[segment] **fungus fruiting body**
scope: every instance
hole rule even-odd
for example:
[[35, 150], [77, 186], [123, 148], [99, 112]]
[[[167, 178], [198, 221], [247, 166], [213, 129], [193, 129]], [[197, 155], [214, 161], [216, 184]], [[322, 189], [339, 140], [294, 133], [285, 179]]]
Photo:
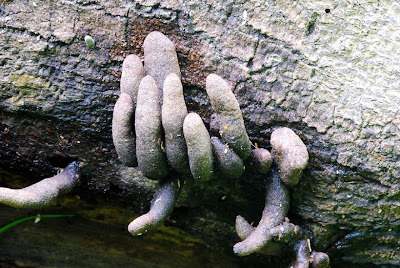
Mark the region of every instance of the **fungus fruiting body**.
[[[152, 32], [146, 38], [143, 45], [144, 51], [144, 69], [139, 58], [133, 55], [128, 56], [124, 62], [121, 80], [121, 95], [115, 106], [113, 125], [113, 135], [115, 147], [122, 163], [127, 165], [135, 162], [127, 159], [137, 157], [138, 168], [151, 179], [159, 179], [160, 183], [151, 203], [150, 211], [131, 222], [127, 228], [132, 235], [139, 235], [157, 227], [170, 215], [179, 193], [178, 180], [168, 176], [168, 172], [173, 169], [187, 179], [193, 178], [200, 183], [205, 182], [220, 175], [230, 178], [239, 178], [245, 169], [245, 162], [256, 172], [263, 174], [270, 174], [270, 180], [266, 187], [265, 205], [260, 222], [255, 228], [239, 215], [236, 220], [236, 230], [242, 241], [236, 244], [233, 249], [235, 254], [243, 256], [256, 252], [271, 255], [279, 255], [296, 244], [297, 259], [295, 263], [298, 267], [308, 267], [310, 261], [314, 267], [324, 267], [330, 261], [326, 254], [308, 251], [303, 247], [306, 236], [302, 228], [289, 222], [286, 217], [289, 209], [289, 194], [287, 186], [293, 187], [299, 182], [299, 178], [308, 161], [308, 151], [301, 139], [289, 128], [279, 128], [271, 134], [272, 155], [268, 150], [261, 148], [251, 149], [251, 142], [248, 136], [239, 104], [227, 82], [216, 74], [209, 74], [206, 80], [206, 90], [215, 113], [211, 117], [209, 132], [200, 116], [194, 112], [188, 113], [184, 99], [179, 66], [174, 44], [166, 36], [159, 32]], [[133, 114], [135, 119], [134, 128], [129, 131], [133, 124]], [[130, 142], [136, 141], [136, 149]], [[270, 172], [274, 160], [276, 165]], [[165, 140], [165, 152], [163, 146]]]
[[220, 134], [224, 142], [226, 142], [244, 161], [250, 155], [251, 149], [251, 143], [249, 139], [244, 125], [244, 121], [242, 115], [239, 105], [233, 93], [225, 80], [215, 74], [210, 74], [206, 80], [206, 90], [212, 105], [216, 113], [219, 126]]
[[177, 179], [172, 179], [170, 178], [163, 182], [161, 182], [159, 187], [156, 192], [152, 200], [149, 212], [137, 218], [130, 223], [128, 227], [128, 231], [133, 235], [140, 235], [148, 231], [156, 228], [164, 222], [166, 218], [170, 215], [175, 205], [179, 190], [179, 184]]
[[299, 178], [302, 171], [307, 165], [309, 156], [308, 157], [308, 152], [306, 147], [299, 137], [289, 128], [284, 127], [276, 130], [272, 132], [271, 137], [271, 144], [273, 151], [273, 157], [277, 164], [279, 169], [281, 178], [284, 183], [289, 186], [294, 186], [299, 182]]
[[259, 223], [253, 232], [244, 240], [234, 245], [233, 252], [238, 255], [244, 256], [258, 251], [264, 247], [271, 239], [270, 229], [283, 223], [289, 208], [289, 195], [288, 191], [281, 181], [277, 171], [273, 170], [272, 181], [267, 186], [265, 201], [265, 207], [262, 213], [262, 217]]
[[173, 168], [178, 172], [182, 174], [190, 174], [190, 171], [188, 159], [187, 148], [183, 131], [183, 123], [188, 113], [184, 99], [183, 91], [183, 87], [179, 77], [174, 73], [170, 73], [166, 78], [164, 82], [163, 93], [162, 116], [162, 123], [165, 135], [165, 148], [168, 161], [172, 168]]
[[223, 143], [220, 139], [216, 137], [211, 137], [211, 143], [214, 157], [216, 165], [216, 169], [224, 176], [233, 179], [240, 177], [244, 171], [244, 167], [242, 159], [232, 150], [230, 149], [228, 145]]
[[208, 180], [212, 177], [213, 173], [213, 159], [211, 143], [209, 134], [200, 116], [195, 113], [189, 113], [185, 118], [183, 126], [183, 130], [188, 150], [189, 163], [191, 172], [194, 178], [200, 180]]
[[79, 162], [72, 162], [59, 174], [52, 177], [44, 179], [30, 186], [20, 189], [13, 189], [2, 187], [0, 187], [0, 202], [9, 206], [17, 208], [41, 208], [51, 204], [61, 195], [70, 191], [78, 181], [80, 174]]
[[121, 94], [115, 105], [113, 113], [112, 126], [112, 133], [114, 145], [120, 160], [124, 165], [129, 166], [137, 166], [136, 151], [136, 136], [134, 132], [134, 104], [130, 95], [126, 93], [121, 93]]
[[136, 154], [139, 168], [143, 173], [146, 176], [152, 179], [161, 179], [167, 175], [167, 163], [165, 155], [161, 148], [162, 136], [161, 112], [160, 101], [160, 93], [154, 79], [148, 75], [142, 79], [139, 86], [139, 90], [137, 100], [137, 106], [135, 116], [136, 148]]

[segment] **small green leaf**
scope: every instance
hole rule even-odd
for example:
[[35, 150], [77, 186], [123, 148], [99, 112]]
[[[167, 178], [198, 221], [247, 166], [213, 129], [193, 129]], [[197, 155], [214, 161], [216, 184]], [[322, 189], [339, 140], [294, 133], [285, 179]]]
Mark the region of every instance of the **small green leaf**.
[[94, 48], [95, 44], [95, 42], [93, 38], [91, 36], [87, 35], [86, 35], [84, 39], [88, 47], [93, 48]]

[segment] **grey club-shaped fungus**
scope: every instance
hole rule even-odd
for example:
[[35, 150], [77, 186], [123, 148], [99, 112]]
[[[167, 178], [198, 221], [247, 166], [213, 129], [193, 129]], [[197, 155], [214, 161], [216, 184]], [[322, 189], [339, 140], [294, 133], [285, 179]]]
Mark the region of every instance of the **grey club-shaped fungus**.
[[296, 133], [288, 128], [284, 127], [276, 130], [272, 132], [270, 142], [272, 147], [272, 151], [273, 157], [278, 166], [281, 178], [284, 183], [289, 186], [293, 186], [298, 184], [300, 175], [303, 170], [307, 165], [309, 157], [308, 152], [306, 147], [302, 141]]
[[288, 191], [281, 181], [278, 172], [272, 169], [272, 181], [266, 186], [265, 206], [262, 213], [262, 217], [257, 227], [246, 239], [234, 245], [233, 252], [240, 256], [245, 256], [258, 251], [264, 247], [272, 238], [272, 234], [270, 233], [270, 229], [283, 223], [289, 208], [289, 195]]
[[273, 160], [271, 153], [266, 149], [262, 148], [258, 148], [253, 150], [252, 150], [250, 155], [247, 161], [249, 164], [250, 168], [254, 169], [256, 171], [261, 174], [267, 174], [270, 170]]
[[116, 103], [114, 108], [112, 122], [112, 132], [113, 142], [119, 158], [124, 165], [132, 167], [137, 165], [136, 152], [136, 136], [134, 132], [134, 103], [130, 95], [122, 92]]
[[295, 246], [296, 258], [295, 262], [289, 267], [296, 268], [307, 268], [311, 266], [313, 268], [328, 268], [329, 266], [329, 261], [330, 263], [329, 257], [326, 253], [320, 252], [311, 251], [311, 249], [306, 239], [301, 239], [303, 240], [299, 240], [297, 244]]
[[162, 33], [157, 31], [152, 31], [154, 32], [149, 33], [145, 39], [143, 44], [144, 54], [144, 68], [146, 75], [152, 76], [155, 80], [158, 87], [162, 90], [164, 83], [165, 78], [171, 73], [175, 73], [180, 79], [181, 76], [177, 54], [175, 50], [175, 47], [172, 41]]
[[134, 104], [134, 107], [136, 107], [137, 96], [139, 87], [141, 81], [144, 76], [144, 72], [143, 65], [141, 60], [138, 56], [130, 54], [126, 57], [124, 61], [122, 66], [122, 70], [120, 82], [120, 87], [121, 93], [126, 93], [130, 95]]
[[162, 123], [165, 135], [165, 148], [169, 164], [179, 173], [185, 175], [190, 175], [189, 161], [187, 153], [188, 153], [184, 135], [183, 132], [183, 123], [188, 113], [183, 94], [183, 87], [180, 78], [174, 73], [170, 73], [166, 78], [164, 82], [163, 93], [162, 116]]
[[239, 178], [243, 174], [244, 170], [244, 165], [241, 159], [234, 151], [230, 149], [228, 145], [223, 143], [220, 139], [216, 137], [211, 137], [211, 143], [216, 166], [216, 170], [217, 170], [224, 176], [232, 179]]
[[[140, 235], [162, 224], [172, 211], [179, 193], [178, 180], [167, 178], [168, 163], [179, 173], [185, 176], [189, 173], [197, 180], [207, 181], [214, 176], [214, 159], [217, 171], [224, 176], [235, 178], [241, 176], [244, 169], [243, 160], [259, 173], [268, 174], [274, 158], [279, 171], [272, 169], [272, 181], [267, 185], [264, 210], [260, 221], [256, 229], [239, 215], [236, 220], [236, 229], [239, 236], [243, 241], [234, 245], [234, 252], [238, 255], [242, 256], [257, 252], [269, 255], [280, 255], [291, 245], [300, 240], [296, 247], [297, 257], [295, 264], [299, 267], [306, 267], [311, 263], [312, 267], [328, 267], [330, 258], [324, 253], [312, 251], [304, 247], [305, 234], [300, 227], [289, 222], [286, 216], [289, 205], [289, 195], [285, 185], [292, 186], [297, 184], [302, 171], [307, 166], [308, 154], [306, 146], [294, 132], [287, 128], [281, 128], [273, 132], [271, 136], [272, 156], [265, 148], [251, 150], [251, 143], [247, 134], [239, 104], [227, 82], [216, 74], [210, 74], [206, 81], [206, 90], [215, 112], [210, 123], [211, 134], [222, 138], [211, 138], [200, 116], [195, 113], [188, 114], [184, 99], [179, 66], [174, 44], [166, 36], [159, 32], [151, 32], [144, 41], [144, 69], [138, 56], [130, 55], [124, 61], [121, 79], [121, 96], [115, 107], [113, 122], [113, 137], [119, 157], [124, 164], [131, 165], [134, 161], [123, 160], [136, 157], [134, 145], [136, 139], [136, 155], [139, 168], [145, 175], [152, 179], [161, 179], [159, 187], [152, 200], [150, 211], [131, 222], [127, 228], [132, 235]], [[164, 131], [166, 157], [162, 147], [162, 127]], [[135, 130], [131, 129], [133, 113], [135, 120]]]
[[136, 155], [139, 169], [143, 172], [144, 175], [152, 179], [161, 179], [167, 175], [167, 163], [166, 158], [161, 146], [162, 140], [161, 108], [160, 105], [160, 92], [153, 78], [149, 74], [141, 80], [139, 87], [135, 117], [136, 147]]
[[185, 138], [188, 150], [188, 155], [190, 168], [193, 178], [199, 180], [203, 180], [207, 181], [212, 177], [213, 173], [213, 158], [210, 137], [208, 132], [201, 118], [198, 114], [194, 113], [189, 113], [185, 118], [183, 128]]
[[13, 189], [2, 187], [0, 187], [0, 203], [17, 208], [41, 208], [51, 204], [60, 196], [70, 191], [78, 181], [80, 174], [80, 169], [79, 162], [76, 161], [71, 163], [59, 174], [49, 178], [44, 179], [27, 187], [20, 189]]
[[128, 226], [128, 231], [133, 235], [141, 235], [146, 232], [154, 229], [161, 225], [170, 215], [175, 205], [177, 197], [179, 193], [179, 184], [178, 179], [169, 178], [162, 182], [160, 182], [160, 185], [155, 194], [152, 200], [149, 212], [145, 214], [140, 216], [131, 222]]
[[220, 133], [222, 140], [230, 146], [243, 160], [247, 159], [251, 152], [251, 143], [245, 128], [243, 117], [238, 103], [231, 89], [226, 81], [216, 74], [209, 74], [206, 80], [206, 90], [212, 105], [217, 115], [217, 120], [219, 125]]

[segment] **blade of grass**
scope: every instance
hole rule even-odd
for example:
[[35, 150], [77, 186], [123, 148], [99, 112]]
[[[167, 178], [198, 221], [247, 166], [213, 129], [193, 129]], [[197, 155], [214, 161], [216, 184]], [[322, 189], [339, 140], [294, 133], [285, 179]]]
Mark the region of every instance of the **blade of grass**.
[[76, 215], [70, 214], [44, 214], [46, 215], [41, 215], [31, 216], [20, 219], [19, 219], [8, 224], [1, 228], [0, 229], [0, 233], [1, 233], [10, 228], [21, 223], [32, 219], [41, 218], [55, 218], [68, 217], [72, 217]]

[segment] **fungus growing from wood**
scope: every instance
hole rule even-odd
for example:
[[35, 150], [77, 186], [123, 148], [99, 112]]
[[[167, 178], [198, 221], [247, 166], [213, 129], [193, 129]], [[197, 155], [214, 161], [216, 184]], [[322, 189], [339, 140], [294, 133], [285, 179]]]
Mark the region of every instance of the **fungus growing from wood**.
[[51, 204], [60, 196], [70, 191], [77, 183], [80, 175], [80, 166], [78, 161], [70, 163], [60, 174], [44, 179], [30, 186], [20, 189], [13, 189], [2, 187], [0, 187], [0, 202], [9, 206], [17, 208], [41, 208]]

